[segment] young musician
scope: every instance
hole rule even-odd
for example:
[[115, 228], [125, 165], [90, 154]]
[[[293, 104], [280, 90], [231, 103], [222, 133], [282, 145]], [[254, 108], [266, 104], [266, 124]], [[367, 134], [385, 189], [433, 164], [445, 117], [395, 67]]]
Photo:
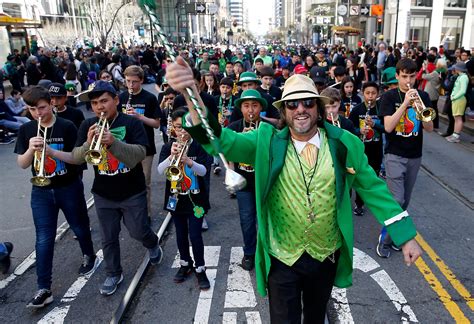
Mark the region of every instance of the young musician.
[[[243, 249], [244, 253], [241, 263], [242, 268], [248, 271], [253, 270], [255, 263], [255, 255], [257, 240], [257, 222], [255, 192], [255, 176], [253, 166], [245, 163], [234, 161], [234, 170], [245, 178], [247, 182], [247, 186], [236, 193], [239, 209], [240, 221], [244, 245]], [[240, 110], [243, 118], [232, 123], [227, 127], [239, 133], [251, 132], [259, 127], [261, 121], [259, 114], [267, 108], [267, 102], [262, 97], [259, 91], [252, 89], [244, 91], [241, 96], [236, 102], [236, 109]]]
[[[196, 275], [200, 289], [205, 290], [209, 288], [210, 284], [205, 272], [204, 247], [201, 231], [204, 213], [209, 209], [208, 193], [205, 189], [205, 182], [204, 177], [212, 164], [212, 159], [197, 142], [192, 140], [188, 133], [182, 127], [182, 118], [186, 113], [186, 109], [178, 108], [171, 114], [172, 124], [176, 137], [162, 147], [160, 155], [160, 163], [158, 167], [158, 173], [167, 175], [164, 205], [164, 209], [170, 211], [175, 225], [177, 243], [180, 255], [180, 268], [174, 277], [175, 283], [181, 283], [194, 271]], [[173, 169], [181, 173], [181, 177], [176, 177], [176, 181], [170, 181], [170, 177]], [[188, 234], [191, 241], [194, 259], [190, 257]]]
[[[87, 152], [99, 142], [100, 159], [98, 164], [94, 166], [94, 182], [92, 188], [101, 234], [106, 273], [107, 277], [100, 289], [101, 295], [112, 295], [123, 280], [122, 268], [120, 260], [120, 244], [119, 237], [122, 219], [131, 237], [139, 241], [149, 250], [150, 264], [158, 264], [162, 258], [162, 252], [157, 236], [150, 228], [147, 216], [147, 204], [145, 179], [141, 162], [145, 159], [148, 140], [142, 123], [135, 117], [116, 111], [119, 100], [115, 89], [111, 83], [104, 81], [97, 81], [93, 86], [78, 97], [82, 101], [89, 101], [96, 116], [85, 120], [79, 130], [75, 149], [69, 154], [56, 154], [63, 160], [78, 164], [82, 163], [86, 160]], [[105, 122], [105, 127], [98, 127], [98, 121]]]
[[83, 262], [79, 269], [79, 275], [86, 275], [93, 271], [96, 259], [91, 236], [83, 183], [79, 176], [80, 170], [77, 166], [66, 163], [56, 157], [54, 152], [72, 152], [77, 138], [77, 129], [71, 121], [55, 116], [51, 102], [51, 97], [47, 89], [39, 86], [27, 88], [23, 96], [29, 111], [34, 119], [20, 128], [14, 152], [18, 154], [17, 162], [20, 167], [24, 169], [31, 167], [33, 176], [44, 175], [45, 179], [39, 181], [49, 185], [41, 186], [33, 185], [31, 193], [31, 205], [36, 234], [36, 267], [38, 291], [26, 306], [32, 308], [41, 308], [54, 301], [51, 290], [52, 278], [52, 267], [58, 216], [59, 209], [63, 212], [80, 245]]
[[144, 72], [142, 68], [135, 65], [131, 65], [125, 69], [124, 73], [126, 85], [128, 90], [123, 92], [119, 96], [119, 103], [118, 108], [121, 112], [131, 116], [137, 119], [143, 123], [148, 140], [148, 144], [145, 158], [142, 162], [147, 191], [148, 218], [151, 218], [151, 177], [153, 158], [156, 153], [156, 149], [154, 135], [154, 129], [159, 128], [161, 119], [165, 120], [158, 103], [156, 96], [142, 88], [144, 77]]
[[76, 127], [78, 129], [84, 120], [84, 115], [81, 110], [71, 107], [67, 106], [68, 98], [67, 91], [64, 85], [60, 83], [52, 83], [48, 88], [51, 98], [51, 105], [55, 108], [57, 116], [68, 120], [72, 121]]
[[[379, 116], [386, 132], [385, 160], [386, 178], [387, 184], [392, 194], [401, 207], [406, 213], [421, 163], [423, 140], [423, 130], [430, 132], [434, 129], [432, 121], [422, 122], [416, 118], [417, 112], [413, 102], [421, 99], [426, 107], [430, 107], [431, 103], [428, 94], [419, 90], [413, 89], [416, 79], [417, 65], [412, 59], [404, 58], [396, 64], [396, 77], [398, 81], [398, 88], [386, 91], [380, 100]], [[377, 254], [384, 258], [389, 258], [391, 248], [399, 251], [399, 245], [393, 243], [390, 235], [384, 226], [379, 237], [377, 248]]]
[[329, 98], [329, 102], [325, 104], [325, 112], [326, 120], [333, 125], [346, 130], [353, 134], [357, 134], [356, 133], [353, 123], [348, 119], [343, 116], [338, 114], [339, 109], [341, 104], [341, 97], [340, 93], [337, 89], [333, 88], [325, 88], [321, 93], [322, 96]]
[[[378, 116], [379, 112], [379, 108], [377, 99], [379, 88], [376, 82], [368, 82], [363, 84], [362, 91], [364, 98], [364, 102], [354, 107], [350, 114], [349, 118], [355, 126], [356, 135], [360, 137], [365, 147], [365, 153], [367, 156], [369, 165], [373, 168], [376, 174], [378, 175], [380, 171], [383, 158], [383, 146], [382, 135], [384, 131], [384, 128]], [[356, 207], [353, 212], [357, 216], [363, 216], [364, 212], [363, 206], [363, 202], [360, 196], [357, 193], [355, 198]]]
[[270, 96], [273, 100], [274, 101], [281, 100], [282, 90], [273, 84], [274, 80], [274, 71], [271, 67], [265, 66], [261, 68], [260, 73], [261, 80], [262, 84], [257, 89], [259, 92], [264, 93]]
[[221, 79], [219, 88], [220, 92], [220, 95], [216, 96], [215, 99], [219, 110], [218, 119], [222, 126], [227, 127], [232, 120], [235, 103], [237, 97], [233, 96], [232, 93], [234, 82], [231, 78], [225, 77]]

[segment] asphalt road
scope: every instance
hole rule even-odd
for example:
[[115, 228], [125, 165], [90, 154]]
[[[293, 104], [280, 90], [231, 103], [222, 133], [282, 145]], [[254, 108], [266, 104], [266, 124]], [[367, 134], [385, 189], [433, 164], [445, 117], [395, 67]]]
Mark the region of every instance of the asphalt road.
[[[474, 321], [472, 294], [474, 287], [473, 251], [472, 247], [474, 222], [472, 180], [473, 145], [450, 144], [436, 134], [426, 134], [423, 164], [425, 169], [420, 171], [409, 210], [413, 216], [419, 232], [418, 239], [424, 250], [423, 261], [409, 267], [404, 266], [401, 253], [394, 252], [390, 259], [381, 259], [374, 253], [380, 226], [368, 213], [362, 217], [354, 217], [356, 255], [353, 288], [335, 291], [328, 313], [330, 322], [380, 323], [404, 322], [445, 323], [460, 321]], [[169, 225], [162, 242], [165, 255], [162, 264], [148, 269], [125, 316], [126, 323], [269, 323], [268, 301], [256, 293], [254, 272], [244, 272], [238, 265], [242, 242], [236, 200], [230, 200], [222, 183], [224, 177], [211, 175], [212, 209], [207, 217], [210, 227], [203, 235], [207, 253], [208, 276], [215, 279], [212, 290], [201, 294], [193, 277], [181, 284], [175, 284], [172, 279], [177, 269], [172, 267], [177, 251], [173, 224]], [[0, 290], [0, 316], [5, 323], [15, 322], [30, 323], [39, 321], [76, 323], [107, 322], [112, 318], [146, 252], [140, 244], [130, 238], [124, 227], [121, 242], [122, 261], [125, 279], [114, 296], [100, 297], [98, 289], [105, 277], [103, 263], [88, 280], [78, 279], [77, 270], [80, 264], [80, 249], [69, 230], [56, 244], [53, 275], [54, 303], [44, 309], [32, 312], [24, 307], [36, 289], [36, 278], [34, 266]], [[17, 168], [12, 146], [0, 146], [0, 164], [3, 168], [0, 191], [0, 239], [14, 241], [14, 267], [34, 250], [34, 232], [29, 204], [29, 172]], [[153, 171], [153, 228], [157, 230], [164, 219], [163, 202], [164, 178]], [[100, 241], [95, 211], [93, 207], [89, 213], [91, 219], [92, 233], [96, 251], [100, 251]], [[85, 173], [86, 188], [90, 188], [91, 171]], [[156, 136], [157, 148], [161, 147], [161, 139], [157, 131]], [[7, 276], [0, 276], [0, 287]]]

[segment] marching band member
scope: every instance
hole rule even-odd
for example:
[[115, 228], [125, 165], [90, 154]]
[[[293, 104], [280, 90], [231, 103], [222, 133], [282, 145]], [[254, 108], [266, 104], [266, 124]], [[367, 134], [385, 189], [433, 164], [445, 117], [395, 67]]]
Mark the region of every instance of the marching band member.
[[384, 182], [375, 175], [367, 162], [361, 141], [350, 133], [325, 122], [323, 106], [329, 99], [319, 95], [311, 79], [302, 75], [293, 75], [286, 83], [281, 100], [274, 103], [275, 108], [280, 109], [284, 128], [279, 130], [264, 122], [256, 131], [238, 133], [226, 128], [222, 129], [200, 100], [190, 67], [179, 57], [176, 62], [168, 67], [167, 76], [171, 86], [184, 94], [191, 112], [185, 116], [183, 124], [186, 130], [210, 152], [216, 154], [207, 136], [206, 132], [185, 88], [190, 87], [194, 92], [225, 156], [231, 161], [238, 161], [254, 166], [258, 228], [256, 257], [255, 262], [258, 291], [263, 295], [269, 292], [270, 316], [273, 323], [300, 323], [302, 312], [306, 323], [324, 323], [327, 302], [333, 286], [346, 287], [351, 286], [353, 245], [352, 213], [349, 190], [356, 189], [379, 222], [385, 223], [396, 244], [403, 246], [405, 262], [410, 265], [420, 256], [421, 250], [415, 240], [416, 230], [410, 217], [392, 197]]
[[[241, 264], [242, 268], [249, 271], [254, 268], [257, 239], [257, 222], [255, 192], [255, 176], [253, 167], [248, 164], [238, 162], [234, 162], [234, 170], [243, 176], [247, 181], [247, 186], [236, 193], [239, 209], [240, 221], [244, 244], [244, 255]], [[257, 129], [260, 122], [260, 113], [266, 109], [268, 103], [262, 97], [258, 90], [249, 89], [244, 91], [241, 96], [236, 102], [236, 109], [241, 111], [243, 118], [230, 124], [228, 128], [240, 133], [252, 131]]]
[[[41, 308], [54, 301], [51, 290], [53, 258], [58, 216], [59, 210], [63, 211], [65, 217], [79, 242], [83, 257], [83, 262], [79, 269], [79, 275], [87, 275], [94, 269], [96, 258], [91, 237], [83, 184], [79, 176], [80, 168], [69, 163], [65, 163], [57, 157], [55, 153], [65, 153], [73, 150], [77, 137], [77, 130], [72, 122], [54, 115], [49, 92], [43, 87], [35, 86], [27, 89], [23, 95], [29, 111], [34, 119], [20, 128], [14, 152], [18, 154], [17, 163], [23, 169], [30, 167], [34, 176], [40, 176], [41, 183], [33, 183], [31, 194], [31, 205], [36, 234], [36, 267], [38, 291], [26, 306], [32, 308]], [[41, 179], [41, 173], [45, 178]]]
[[237, 97], [233, 96], [232, 93], [234, 83], [232, 79], [228, 77], [221, 78], [219, 89], [221, 94], [215, 97], [219, 112], [218, 116], [218, 120], [221, 124], [224, 127], [228, 126], [231, 121], [233, 114], [235, 102]]
[[[86, 119], [82, 124], [79, 130], [75, 149], [67, 155], [63, 151], [59, 158], [70, 163], [81, 164], [88, 158], [90, 149], [99, 151], [100, 157], [94, 163], [94, 180], [92, 188], [100, 229], [105, 264], [106, 278], [100, 289], [102, 295], [112, 295], [123, 280], [120, 252], [120, 244], [119, 237], [122, 219], [131, 237], [139, 241], [149, 250], [150, 264], [157, 264], [161, 261], [163, 252], [159, 244], [157, 236], [150, 227], [147, 216], [147, 204], [145, 178], [141, 162], [145, 159], [148, 140], [142, 123], [136, 118], [123, 113], [117, 110], [119, 99], [115, 89], [111, 83], [104, 81], [97, 81], [87, 90], [80, 94], [79, 99], [83, 101], [90, 101], [93, 110], [97, 117]], [[98, 142], [99, 148], [91, 148]], [[99, 127], [98, 122], [105, 126]]]
[[[164, 209], [170, 211], [175, 225], [177, 243], [180, 255], [180, 267], [174, 278], [175, 283], [182, 283], [194, 270], [196, 275], [200, 289], [205, 290], [209, 288], [210, 284], [205, 271], [204, 246], [201, 232], [203, 217], [209, 208], [209, 200], [208, 193], [205, 189], [205, 182], [204, 177], [212, 162], [212, 157], [205, 152], [198, 142], [192, 140], [188, 133], [182, 127], [182, 118], [187, 111], [182, 108], [177, 108], [171, 115], [173, 129], [176, 135], [176, 140], [172, 140], [163, 146], [161, 150], [158, 168], [158, 174], [166, 174], [167, 178], [165, 192]], [[194, 262], [190, 256], [188, 234], [193, 248]], [[180, 176], [176, 176], [179, 172]]]
[[353, 123], [348, 119], [338, 114], [339, 109], [341, 102], [341, 97], [340, 93], [337, 89], [331, 88], [325, 88], [321, 93], [321, 95], [326, 97], [331, 100], [325, 104], [325, 112], [326, 120], [334, 125], [338, 127], [346, 130], [354, 134], [356, 133]]
[[[355, 126], [356, 131], [356, 135], [360, 137], [364, 145], [369, 164], [374, 170], [377, 175], [379, 174], [383, 158], [383, 145], [382, 136], [384, 129], [378, 116], [379, 109], [377, 99], [379, 88], [376, 82], [368, 82], [363, 84], [362, 91], [364, 99], [363, 103], [355, 106], [351, 112], [349, 118]], [[355, 202], [356, 206], [353, 213], [357, 216], [363, 216], [364, 212], [363, 206], [363, 202], [360, 196], [356, 194]]]
[[266, 66], [260, 69], [261, 72], [260, 75], [262, 83], [257, 89], [259, 92], [264, 93], [272, 97], [273, 101], [280, 100], [282, 94], [282, 90], [274, 85], [273, 86], [274, 76], [274, 70], [270, 67]]
[[164, 92], [163, 99], [160, 104], [160, 108], [164, 117], [166, 117], [166, 124], [162, 121], [160, 125], [160, 131], [162, 132], [163, 140], [165, 144], [169, 141], [170, 136], [172, 136], [171, 131], [171, 114], [173, 110], [173, 104], [175, 99], [178, 94], [174, 89], [168, 87]]
[[125, 69], [124, 74], [127, 91], [122, 92], [119, 96], [120, 101], [118, 108], [121, 112], [131, 116], [141, 121], [144, 126], [148, 141], [148, 145], [146, 149], [146, 156], [142, 163], [145, 179], [147, 194], [148, 217], [151, 221], [151, 176], [153, 160], [156, 150], [154, 135], [154, 129], [160, 128], [160, 119], [164, 118], [158, 103], [156, 96], [142, 88], [144, 77], [144, 72], [142, 68], [135, 65], [131, 65]]

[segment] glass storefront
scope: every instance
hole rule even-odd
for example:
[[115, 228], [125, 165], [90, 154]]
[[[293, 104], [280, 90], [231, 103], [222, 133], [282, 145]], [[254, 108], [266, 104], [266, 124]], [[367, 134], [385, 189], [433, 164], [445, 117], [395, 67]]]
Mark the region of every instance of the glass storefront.
[[462, 32], [464, 24], [464, 18], [461, 16], [444, 16], [443, 18], [442, 25], [441, 40], [440, 44], [443, 44], [445, 49], [454, 50], [461, 45], [462, 37]]
[[410, 22], [410, 30], [409, 37], [408, 41], [412, 44], [416, 46], [421, 46], [425, 49], [428, 45], [429, 36], [430, 22], [431, 18], [424, 16], [418, 16], [412, 15]]

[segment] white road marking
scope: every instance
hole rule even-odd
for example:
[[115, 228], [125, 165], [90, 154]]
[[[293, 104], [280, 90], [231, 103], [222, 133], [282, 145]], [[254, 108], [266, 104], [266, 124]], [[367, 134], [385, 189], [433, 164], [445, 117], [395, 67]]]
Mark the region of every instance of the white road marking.
[[216, 279], [217, 269], [206, 269], [206, 273], [210, 283], [210, 288], [205, 291], [201, 290], [200, 293], [196, 310], [194, 317], [194, 324], [207, 324], [209, 320], [211, 306], [213, 297], [213, 293]]
[[96, 261], [94, 270], [90, 274], [83, 276], [78, 277], [76, 281], [71, 285], [64, 295], [60, 302], [61, 304], [57, 306], [38, 321], [38, 324], [57, 323], [63, 323], [71, 305], [60, 305], [66, 303], [70, 303], [74, 301], [77, 297], [90, 278], [99, 267], [101, 262], [103, 261], [103, 251], [99, 250], [96, 254], [97, 259]]
[[262, 324], [261, 317], [260, 318], [260, 313], [256, 311], [252, 311], [254, 312], [245, 312], [247, 323], [248, 324]]
[[227, 288], [224, 308], [242, 308], [247, 307], [252, 308], [257, 305], [256, 299], [249, 272], [243, 269], [240, 265], [241, 260], [243, 257], [243, 251], [242, 247], [232, 247], [230, 260], [229, 273], [227, 283]]
[[[385, 270], [381, 270], [377, 272], [370, 275], [379, 285], [385, 292], [395, 306], [398, 311], [403, 313], [401, 320], [404, 322], [408, 321], [413, 322], [418, 322], [417, 318], [411, 308], [407, 303], [406, 299], [395, 283]], [[403, 316], [404, 315], [408, 316], [408, 319]]]
[[[204, 249], [204, 258], [206, 265], [206, 267], [217, 267], [218, 265], [221, 247], [219, 246], [205, 246]], [[172, 265], [171, 268], [179, 268], [180, 266], [179, 262], [180, 258], [179, 251], [176, 255]], [[190, 245], [190, 254], [193, 259], [193, 255], [192, 248]]]
[[237, 324], [237, 312], [224, 312], [223, 315], [223, 324]]
[[337, 321], [340, 323], [351, 324], [355, 323], [352, 317], [350, 308], [349, 303], [347, 299], [346, 289], [338, 288], [333, 286], [332, 294], [332, 298], [337, 301], [333, 304], [337, 313]]
[[[23, 260], [8, 277], [0, 281], [0, 290], [5, 288], [13, 281], [18, 277], [24, 274], [31, 266], [35, 264], [36, 260], [36, 252], [35, 250]], [[55, 242], [59, 241], [62, 238], [69, 228], [69, 224], [67, 222], [63, 222], [57, 229], [56, 237], [55, 238]], [[91, 197], [86, 201], [87, 209], [90, 209], [94, 203], [93, 197]]]
[[[387, 295], [398, 311], [402, 313], [401, 321], [404, 322], [419, 322], [418, 321], [412, 309], [407, 303], [406, 299], [395, 283], [385, 270], [381, 270], [370, 275], [377, 283]], [[354, 323], [346, 294], [346, 289], [341, 289], [334, 287], [333, 289], [332, 296], [337, 313], [338, 319], [343, 323]], [[371, 257], [364, 252], [354, 247], [354, 268], [366, 273], [370, 272], [380, 267], [380, 265]]]

